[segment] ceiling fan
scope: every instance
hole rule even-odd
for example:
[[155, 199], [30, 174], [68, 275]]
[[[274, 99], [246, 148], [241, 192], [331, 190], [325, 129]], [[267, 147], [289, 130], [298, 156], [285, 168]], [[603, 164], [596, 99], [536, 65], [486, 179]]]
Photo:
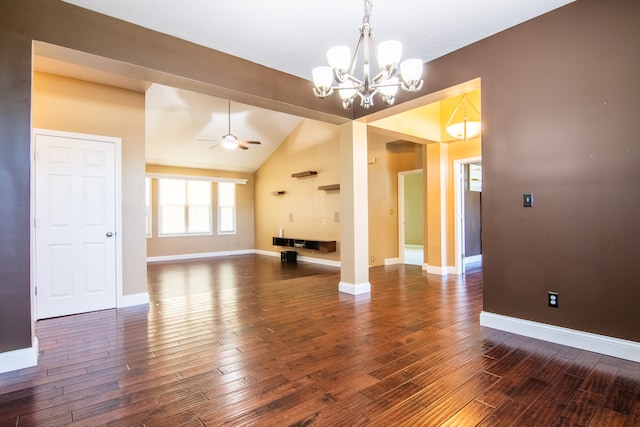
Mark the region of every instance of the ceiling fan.
[[198, 139], [201, 141], [218, 141], [218, 143], [208, 148], [211, 149], [221, 144], [224, 148], [231, 150], [238, 148], [246, 151], [249, 147], [245, 144], [249, 144], [258, 145], [262, 143], [260, 141], [240, 140], [235, 135], [231, 133], [230, 126], [231, 115], [230, 112], [230, 100], [228, 100], [228, 133], [222, 136], [222, 139], [216, 140]]

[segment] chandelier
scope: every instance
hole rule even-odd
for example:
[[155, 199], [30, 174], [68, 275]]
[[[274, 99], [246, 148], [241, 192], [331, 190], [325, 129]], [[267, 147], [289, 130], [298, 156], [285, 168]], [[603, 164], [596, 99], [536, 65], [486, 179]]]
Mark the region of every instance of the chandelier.
[[[387, 106], [393, 105], [396, 92], [399, 87], [408, 92], [417, 92], [422, 88], [423, 82], [422, 77], [423, 63], [421, 59], [409, 59], [400, 63], [402, 52], [402, 44], [398, 41], [393, 40], [382, 42], [376, 47], [371, 34], [370, 19], [372, 4], [370, 0], [364, 0], [365, 12], [358, 42], [353, 57], [348, 46], [335, 46], [327, 51], [328, 66], [315, 67], [312, 71], [313, 79], [315, 86], [313, 90], [316, 97], [325, 98], [332, 94], [335, 88], [338, 92], [346, 109], [350, 109], [357, 95], [360, 99], [360, 105], [366, 109], [374, 104], [374, 95], [379, 94]], [[357, 61], [361, 48], [363, 53], [363, 76], [361, 80], [354, 76]], [[370, 60], [370, 48], [372, 49], [380, 70], [375, 76], [371, 77]], [[400, 78], [396, 75], [399, 67], [400, 73]], [[332, 86], [334, 79], [337, 86]]]
[[[464, 94], [456, 106], [444, 128], [448, 134], [454, 138], [466, 141], [470, 138], [473, 138], [480, 134], [481, 130], [480, 114], [477, 108], [471, 103], [466, 94]], [[471, 116], [467, 116], [467, 106], [469, 106], [471, 111]]]

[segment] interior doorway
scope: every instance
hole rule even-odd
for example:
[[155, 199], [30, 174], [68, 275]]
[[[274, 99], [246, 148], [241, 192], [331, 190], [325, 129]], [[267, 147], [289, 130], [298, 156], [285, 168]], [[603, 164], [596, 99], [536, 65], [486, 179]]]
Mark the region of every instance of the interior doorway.
[[481, 157], [474, 157], [454, 161], [454, 176], [455, 224], [455, 249], [456, 263], [455, 268], [457, 274], [464, 274], [469, 266], [478, 267], [482, 266], [482, 221], [481, 217], [482, 191], [482, 168]]
[[423, 172], [421, 168], [415, 170], [398, 172], [398, 217], [399, 229], [398, 233], [399, 239], [399, 257], [400, 263], [423, 266], [424, 262], [424, 209]]
[[118, 202], [117, 181], [117, 165], [120, 139], [37, 129], [34, 133], [34, 178], [33, 197], [35, 231], [34, 236], [34, 274], [36, 319], [55, 317], [116, 307], [119, 254], [116, 235]]

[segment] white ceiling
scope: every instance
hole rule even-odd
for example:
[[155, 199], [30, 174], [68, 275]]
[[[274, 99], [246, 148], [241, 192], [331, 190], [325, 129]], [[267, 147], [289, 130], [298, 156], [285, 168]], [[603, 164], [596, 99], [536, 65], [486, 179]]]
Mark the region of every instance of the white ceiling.
[[[246, 59], [309, 80], [312, 67], [326, 64], [325, 51], [336, 44], [345, 44], [354, 49], [365, 6], [362, 0], [110, 0], [62, 0], [67, 2]], [[253, 172], [300, 122], [299, 118], [244, 105], [232, 103], [231, 129], [242, 140], [258, 139], [264, 144], [243, 151], [224, 151], [219, 147], [209, 150], [207, 143], [197, 143], [198, 138], [218, 139], [227, 131], [226, 101], [194, 93], [156, 85], [152, 85], [148, 91], [147, 156], [150, 162]], [[574, 0], [453, 0], [441, 1], [409, 0], [373, 0], [371, 23], [375, 40], [397, 39], [404, 44], [403, 58], [417, 57], [426, 62], [566, 4]], [[64, 73], [58, 67], [44, 67], [44, 71]], [[211, 154], [211, 160], [202, 161]]]

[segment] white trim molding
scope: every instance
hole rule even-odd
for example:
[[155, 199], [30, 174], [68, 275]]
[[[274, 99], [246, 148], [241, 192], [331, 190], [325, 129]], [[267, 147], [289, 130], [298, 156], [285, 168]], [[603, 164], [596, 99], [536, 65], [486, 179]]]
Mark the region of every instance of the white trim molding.
[[[241, 250], [223, 251], [203, 253], [184, 254], [163, 256], [148, 257], [147, 262], [151, 263], [155, 262], [187, 260], [203, 258], [209, 258], [230, 256], [237, 255], [256, 254], [281, 258], [281, 253], [277, 252], [253, 249], [248, 249], [246, 250]], [[340, 261], [322, 259], [313, 257], [301, 256], [299, 254], [296, 260], [340, 268], [341, 264]]]
[[465, 265], [473, 263], [481, 262], [482, 260], [482, 254], [478, 254], [480, 255], [476, 255], [467, 257], [464, 258], [464, 263]]
[[215, 177], [206, 176], [188, 175], [180, 175], [161, 173], [153, 173], [149, 172], [151, 173], [146, 173], [146, 177], [157, 179], [161, 179], [165, 178], [170, 179], [180, 179], [196, 181], [221, 182], [231, 183], [243, 185], [246, 185], [248, 179], [235, 178]]
[[396, 265], [401, 263], [400, 260], [401, 259], [397, 257], [395, 258], [385, 258], [384, 261], [384, 265]]
[[119, 296], [117, 304], [117, 308], [121, 308], [134, 306], [139, 305], [148, 305], [150, 300], [148, 293], [144, 292], [145, 293], [140, 293], [128, 295], [123, 295]]
[[626, 340], [552, 325], [482, 311], [480, 315], [480, 325], [487, 327], [564, 345], [632, 361], [640, 363], [640, 343]]
[[30, 367], [37, 366], [39, 350], [38, 341], [37, 337], [34, 338], [32, 347], [0, 353], [0, 374]]
[[367, 294], [371, 292], [371, 286], [370, 282], [359, 283], [357, 284], [353, 284], [341, 281], [339, 283], [339, 292], [346, 293], [352, 295], [358, 295]]
[[147, 262], [151, 263], [154, 262], [171, 261], [188, 260], [202, 258], [225, 257], [223, 256], [241, 255], [252, 254], [256, 252], [252, 249], [248, 249], [246, 250], [242, 250], [222, 251], [202, 253], [182, 254], [162, 256], [147, 257]]
[[422, 267], [422, 270], [426, 271], [427, 273], [441, 275], [447, 275], [447, 271], [446, 267], [443, 267], [431, 266], [425, 263]]

